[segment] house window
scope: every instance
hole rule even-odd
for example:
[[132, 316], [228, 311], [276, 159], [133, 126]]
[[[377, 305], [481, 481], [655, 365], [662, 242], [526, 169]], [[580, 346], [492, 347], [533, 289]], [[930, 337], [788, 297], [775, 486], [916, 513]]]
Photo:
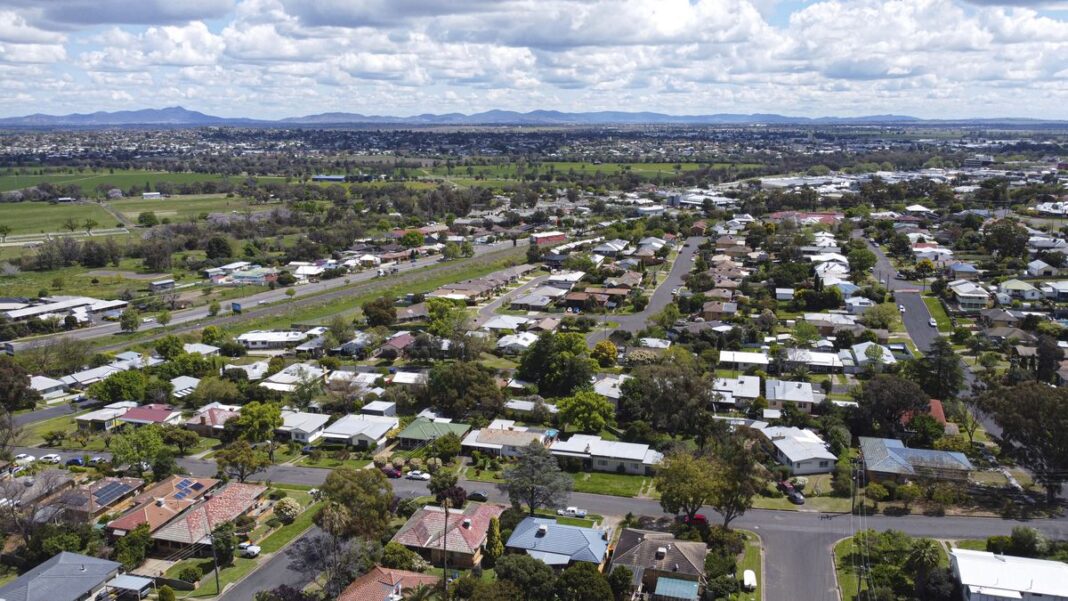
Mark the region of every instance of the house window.
[[599, 459], [598, 458], [597, 463], [599, 466], [607, 466], [608, 464], [608, 462], [604, 459]]
[[827, 467], [829, 466], [829, 462], [827, 461], [820, 461], [820, 467]]

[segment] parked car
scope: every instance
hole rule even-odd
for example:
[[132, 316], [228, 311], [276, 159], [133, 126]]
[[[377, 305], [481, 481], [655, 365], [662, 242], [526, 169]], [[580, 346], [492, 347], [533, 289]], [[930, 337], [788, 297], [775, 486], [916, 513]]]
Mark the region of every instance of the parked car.
[[41, 457], [39, 461], [43, 463], [58, 464], [62, 461], [61, 455], [54, 454], [47, 454]]
[[85, 464], [84, 460], [79, 457], [75, 457], [68, 459], [65, 463], [65, 465], [70, 466], [84, 466]]
[[796, 505], [803, 505], [805, 502], [805, 498], [802, 493], [795, 490], [793, 490], [787, 494], [787, 497], [790, 502]]
[[480, 491], [473, 491], [467, 495], [467, 499], [471, 501], [485, 502], [488, 501], [488, 497], [487, 493]]
[[899, 304], [898, 307], [899, 312], [903, 313], [906, 312], [906, 309], [904, 305], [903, 304]]
[[687, 515], [678, 516], [677, 520], [687, 525], [698, 527], [708, 525], [708, 518], [703, 514], [695, 514], [692, 519]]
[[584, 509], [581, 509], [577, 507], [572, 506], [557, 510], [557, 514], [561, 516], [567, 517], [571, 517], [582, 518], [586, 517], [588, 512]]
[[397, 479], [395, 478], [401, 478], [402, 474], [399, 470], [397, 470], [391, 467], [383, 467], [382, 472], [389, 478]]
[[89, 465], [97, 465], [109, 462], [107, 459], [101, 456], [95, 456], [89, 459]]
[[780, 491], [787, 495], [794, 491], [795, 489], [792, 483], [787, 480], [782, 480], [777, 483], [777, 486]]
[[15, 456], [14, 460], [17, 465], [25, 465], [34, 462], [36, 459], [36, 457], [32, 455], [24, 453], [20, 453]]
[[420, 470], [413, 470], [406, 475], [406, 479], [425, 481], [431, 480], [431, 474], [427, 473]]
[[241, 556], [247, 558], [253, 558], [258, 556], [261, 551], [261, 547], [256, 545], [249, 545], [241, 549]]
[[938, 328], [937, 327], [937, 322], [934, 318], [930, 318], [928, 323], [930, 327]]

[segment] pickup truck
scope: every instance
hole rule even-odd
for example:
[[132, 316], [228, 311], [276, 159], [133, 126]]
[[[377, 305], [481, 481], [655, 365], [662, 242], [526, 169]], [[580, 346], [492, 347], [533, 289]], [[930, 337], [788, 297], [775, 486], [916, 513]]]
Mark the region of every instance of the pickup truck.
[[566, 508], [557, 510], [557, 515], [567, 517], [582, 518], [586, 517], [588, 512], [586, 510], [575, 507], [566, 507]]

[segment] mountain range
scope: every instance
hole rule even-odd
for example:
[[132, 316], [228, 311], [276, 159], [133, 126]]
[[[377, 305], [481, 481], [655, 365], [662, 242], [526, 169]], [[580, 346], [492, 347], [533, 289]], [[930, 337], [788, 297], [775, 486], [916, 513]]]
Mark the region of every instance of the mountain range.
[[332, 112], [273, 120], [218, 117], [177, 106], [157, 109], [51, 115], [38, 113], [24, 116], [0, 118], [0, 127], [58, 128], [63, 127], [90, 128], [150, 126], [179, 127], [218, 126], [283, 126], [368, 125], [430, 126], [516, 125], [535, 126], [564, 125], [658, 125], [681, 124], [685, 125], [760, 124], [836, 125], [863, 124], [1023, 124], [1056, 123], [1052, 121], [1014, 118], [991, 119], [930, 120], [901, 115], [877, 115], [854, 117], [800, 117], [775, 114], [739, 114], [727, 113], [688, 115], [675, 115], [653, 112], [600, 111], [596, 112], [565, 112], [546, 110], [523, 112], [495, 110], [471, 114], [454, 113], [417, 115], [405, 117], [339, 112]]

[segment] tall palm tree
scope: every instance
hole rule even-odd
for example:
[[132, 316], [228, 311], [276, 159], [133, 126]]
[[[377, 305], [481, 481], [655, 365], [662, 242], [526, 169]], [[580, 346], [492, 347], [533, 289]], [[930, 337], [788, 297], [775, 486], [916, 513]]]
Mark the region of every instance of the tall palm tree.
[[929, 538], [920, 538], [914, 542], [906, 560], [906, 566], [915, 573], [915, 581], [917, 593], [922, 592], [925, 588], [928, 577], [932, 570], [938, 567], [942, 557], [941, 544]]
[[406, 601], [436, 601], [441, 599], [440, 592], [437, 588], [422, 584], [417, 587], [405, 590], [402, 598]]

